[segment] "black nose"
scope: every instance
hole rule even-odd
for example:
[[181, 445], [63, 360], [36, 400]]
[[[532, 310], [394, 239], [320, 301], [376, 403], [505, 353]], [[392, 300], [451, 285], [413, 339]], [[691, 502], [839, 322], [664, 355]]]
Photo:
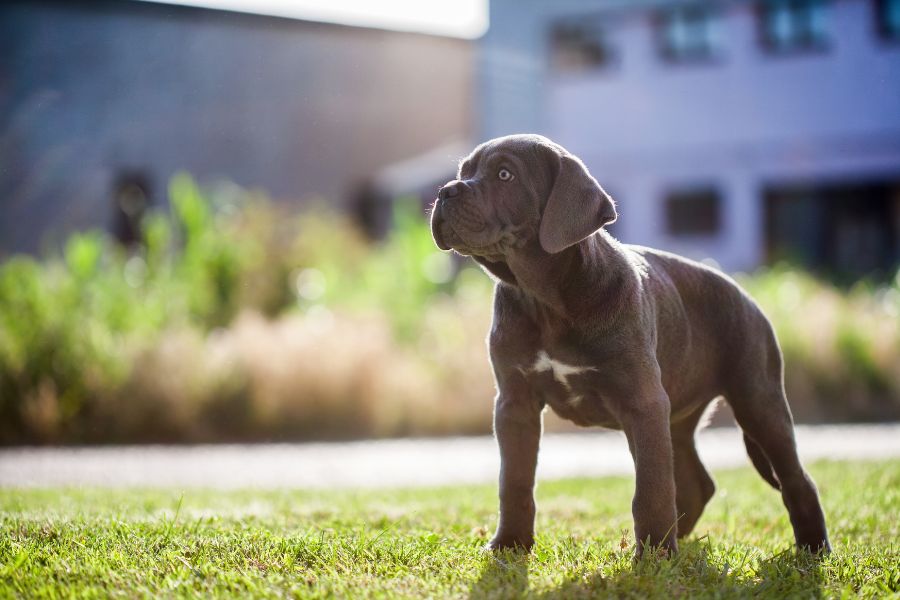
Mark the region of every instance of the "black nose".
[[444, 200], [448, 198], [452, 198], [458, 196], [460, 193], [460, 186], [463, 184], [459, 181], [454, 181], [447, 184], [440, 189], [438, 195], [439, 199]]

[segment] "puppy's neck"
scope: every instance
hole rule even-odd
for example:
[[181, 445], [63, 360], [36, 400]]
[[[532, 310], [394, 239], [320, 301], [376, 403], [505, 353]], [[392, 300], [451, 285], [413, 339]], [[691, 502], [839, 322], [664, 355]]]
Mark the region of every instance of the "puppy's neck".
[[[620, 300], [631, 292], [634, 286], [633, 269], [620, 244], [603, 229], [557, 254], [548, 254], [537, 246], [526, 248], [522, 252], [508, 258], [507, 265], [515, 280], [514, 284], [525, 294], [560, 317], [569, 320], [579, 319], [586, 316], [597, 317], [598, 299], [611, 313], [621, 304]], [[588, 309], [592, 315], [583, 314]]]

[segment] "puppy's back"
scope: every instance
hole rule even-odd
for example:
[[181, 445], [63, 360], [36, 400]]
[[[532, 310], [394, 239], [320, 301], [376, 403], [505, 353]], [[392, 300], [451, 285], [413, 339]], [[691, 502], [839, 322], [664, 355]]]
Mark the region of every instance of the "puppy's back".
[[679, 305], [684, 328], [668, 323], [658, 322], [659, 331], [685, 331], [674, 339], [660, 339], [663, 354], [671, 354], [671, 363], [679, 362], [678, 357], [683, 357], [693, 364], [706, 364], [717, 370], [730, 371], [749, 361], [756, 363], [761, 359], [769, 363], [778, 356], [777, 361], [780, 367], [780, 355], [771, 325], [756, 302], [729, 276], [704, 264], [668, 252], [637, 246], [627, 246], [628, 250], [642, 256], [648, 265], [648, 277], [664, 283], [659, 287], [669, 289], [677, 298], [663, 298], [663, 302]]

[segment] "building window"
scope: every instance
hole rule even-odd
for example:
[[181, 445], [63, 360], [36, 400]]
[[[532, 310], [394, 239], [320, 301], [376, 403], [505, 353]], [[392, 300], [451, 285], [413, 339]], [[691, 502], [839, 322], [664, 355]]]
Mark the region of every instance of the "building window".
[[824, 49], [827, 44], [825, 22], [826, 0], [766, 0], [761, 4], [760, 23], [762, 40], [765, 47], [772, 52], [787, 52]]
[[558, 23], [552, 28], [550, 38], [550, 50], [552, 67], [559, 72], [574, 73], [602, 69], [611, 65], [615, 60], [615, 55], [608, 42], [606, 32], [595, 20], [579, 21], [580, 22], [567, 21]]
[[877, 16], [879, 33], [886, 39], [895, 41], [900, 40], [900, 0], [876, 0], [876, 12]]
[[658, 31], [660, 52], [664, 58], [679, 62], [686, 61], [705, 60], [714, 57], [715, 52], [714, 25], [714, 16], [708, 8], [696, 6], [673, 9], [662, 14], [659, 21]]
[[900, 263], [900, 191], [900, 178], [882, 180], [792, 184], [782, 182], [763, 189], [765, 212], [765, 236], [768, 262], [786, 260], [850, 283], [863, 276], [893, 278]]
[[719, 191], [712, 187], [699, 187], [695, 188], [678, 190], [668, 194], [665, 200], [665, 224], [667, 233], [677, 236], [705, 236], [719, 233], [721, 226], [721, 199]]

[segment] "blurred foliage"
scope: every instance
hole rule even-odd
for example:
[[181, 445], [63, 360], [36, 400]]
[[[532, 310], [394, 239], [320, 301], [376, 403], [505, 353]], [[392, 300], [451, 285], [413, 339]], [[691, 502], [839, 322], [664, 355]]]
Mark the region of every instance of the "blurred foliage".
[[[419, 204], [412, 200], [396, 202], [391, 236], [378, 244], [368, 240], [347, 220], [324, 209], [297, 215], [250, 192], [205, 194], [189, 176], [180, 173], [170, 182], [170, 211], [145, 218], [141, 250], [126, 252], [101, 232], [74, 233], [57, 252], [41, 260], [17, 255], [0, 266], [0, 443], [294, 439], [489, 432], [493, 385], [483, 339], [490, 324], [491, 282], [473, 266], [436, 250]], [[774, 321], [787, 361], [786, 385], [798, 421], [900, 418], [900, 280], [879, 286], [863, 282], [845, 292], [803, 273], [782, 266], [739, 278]]]
[[[251, 375], [227, 377], [208, 365], [210, 337], [233, 325], [239, 313], [276, 316], [305, 315], [310, 322], [331, 323], [334, 310], [357, 319], [386, 320], [385, 354], [397, 353], [393, 345], [413, 344], [428, 315], [424, 305], [439, 297], [450, 297], [462, 286], [474, 287], [488, 301], [490, 282], [480, 277], [454, 277], [457, 267], [450, 256], [436, 251], [418, 205], [411, 200], [396, 202], [393, 233], [384, 243], [371, 244], [348, 220], [323, 210], [296, 215], [250, 193], [207, 197], [187, 174], [178, 174], [170, 182], [170, 212], [152, 214], [144, 221], [144, 247], [131, 253], [119, 247], [103, 232], [75, 233], [59, 251], [42, 260], [18, 255], [0, 266], [0, 442], [54, 440], [85, 441], [125, 436], [131, 422], [136, 436], [166, 436], [167, 427], [174, 428], [174, 437], [182, 437], [180, 419], [204, 416], [184, 404], [223, 403], [209, 409], [219, 421], [233, 419], [234, 401], [228, 397], [246, 395]], [[245, 424], [232, 424], [229, 435], [243, 435]], [[279, 353], [278, 340], [263, 352]], [[316, 415], [306, 415], [312, 422], [308, 429], [317, 430]], [[267, 330], [263, 321], [248, 320], [262, 331]], [[177, 366], [165, 352], [178, 354]], [[183, 377], [170, 385], [158, 381]], [[147, 373], [155, 365], [161, 372]]]
[[888, 284], [877, 284], [863, 279], [848, 289], [842, 289], [785, 264], [769, 269], [762, 269], [751, 276], [740, 276], [738, 281], [761, 305], [775, 327], [786, 361], [785, 383], [794, 412], [807, 421], [900, 419], [900, 270]]

